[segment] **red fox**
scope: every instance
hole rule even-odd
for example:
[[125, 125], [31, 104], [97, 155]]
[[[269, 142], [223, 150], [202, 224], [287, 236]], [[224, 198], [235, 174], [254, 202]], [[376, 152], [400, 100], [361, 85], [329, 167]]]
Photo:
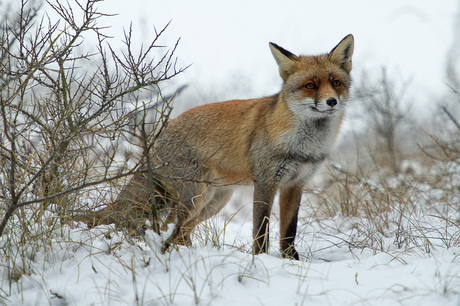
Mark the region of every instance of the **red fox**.
[[[168, 199], [174, 203], [174, 214], [170, 214], [169, 221], [175, 220], [175, 228], [162, 247], [164, 253], [172, 243], [191, 245], [190, 235], [195, 226], [219, 212], [227, 202], [236, 185], [249, 184], [254, 186], [253, 211], [253, 253], [258, 254], [269, 251], [269, 219], [276, 191], [280, 191], [280, 235], [282, 256], [299, 260], [299, 256], [294, 247], [299, 207], [304, 185], [331, 152], [342, 121], [349, 93], [354, 37], [348, 34], [330, 53], [316, 56], [297, 56], [273, 43], [268, 44], [278, 66], [283, 85], [280, 93], [273, 96], [248, 100], [238, 100], [209, 104], [192, 108], [169, 122], [167, 126], [155, 144], [152, 159], [154, 166], [157, 194], [167, 195]], [[140, 174], [135, 176], [118, 197], [114, 204], [115, 209], [137, 202], [149, 203], [148, 178]], [[105, 222], [116, 221], [106, 217]], [[166, 196], [160, 204], [166, 204]]]

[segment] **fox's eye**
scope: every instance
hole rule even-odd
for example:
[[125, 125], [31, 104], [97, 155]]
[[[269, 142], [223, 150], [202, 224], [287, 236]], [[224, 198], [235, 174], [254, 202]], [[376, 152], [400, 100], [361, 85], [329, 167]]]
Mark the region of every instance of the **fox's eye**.
[[313, 83], [308, 83], [305, 85], [306, 89], [315, 89], [316, 87], [317, 86]]
[[332, 86], [335, 87], [339, 87], [341, 84], [342, 83], [338, 80], [334, 80], [333, 82], [332, 80]]

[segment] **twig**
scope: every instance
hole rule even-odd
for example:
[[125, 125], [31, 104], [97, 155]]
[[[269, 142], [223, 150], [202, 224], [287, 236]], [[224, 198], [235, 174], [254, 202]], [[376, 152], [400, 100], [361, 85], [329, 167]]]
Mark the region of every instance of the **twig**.
[[460, 129], [460, 125], [459, 123], [450, 112], [445, 106], [442, 106], [441, 108], [444, 112], [447, 115], [457, 128], [459, 131]]

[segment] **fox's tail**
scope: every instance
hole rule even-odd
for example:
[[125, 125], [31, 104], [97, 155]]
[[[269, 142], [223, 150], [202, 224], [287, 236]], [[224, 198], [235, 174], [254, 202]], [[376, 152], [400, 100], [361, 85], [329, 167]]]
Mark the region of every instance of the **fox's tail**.
[[[147, 220], [151, 221], [155, 214], [158, 216], [168, 209], [173, 210], [175, 201], [167, 193], [163, 185], [159, 180], [155, 180], [154, 188], [153, 192], [149, 189], [148, 180], [145, 174], [136, 174], [118, 196], [116, 200], [112, 203], [107, 205], [104, 209], [97, 211], [90, 211], [77, 215], [72, 218], [73, 221], [79, 221], [85, 223], [90, 228], [101, 225], [114, 223], [118, 229], [126, 229], [131, 235], [142, 235], [146, 229], [145, 224]], [[170, 211], [167, 222], [173, 220], [174, 211]], [[151, 201], [151, 194], [154, 194], [155, 201]]]

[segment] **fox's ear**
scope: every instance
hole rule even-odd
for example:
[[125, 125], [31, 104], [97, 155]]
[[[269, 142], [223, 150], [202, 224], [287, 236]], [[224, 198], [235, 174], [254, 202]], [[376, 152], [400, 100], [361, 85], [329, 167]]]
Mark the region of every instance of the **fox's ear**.
[[290, 52], [273, 43], [269, 43], [270, 49], [278, 65], [279, 69], [280, 75], [285, 82], [288, 77], [288, 76], [294, 72], [295, 68], [295, 61], [297, 61], [298, 57]]
[[352, 57], [354, 49], [354, 39], [353, 35], [349, 34], [335, 47], [332, 50], [329, 54], [329, 59], [334, 63], [338, 65], [348, 73], [350, 73], [352, 66]]

